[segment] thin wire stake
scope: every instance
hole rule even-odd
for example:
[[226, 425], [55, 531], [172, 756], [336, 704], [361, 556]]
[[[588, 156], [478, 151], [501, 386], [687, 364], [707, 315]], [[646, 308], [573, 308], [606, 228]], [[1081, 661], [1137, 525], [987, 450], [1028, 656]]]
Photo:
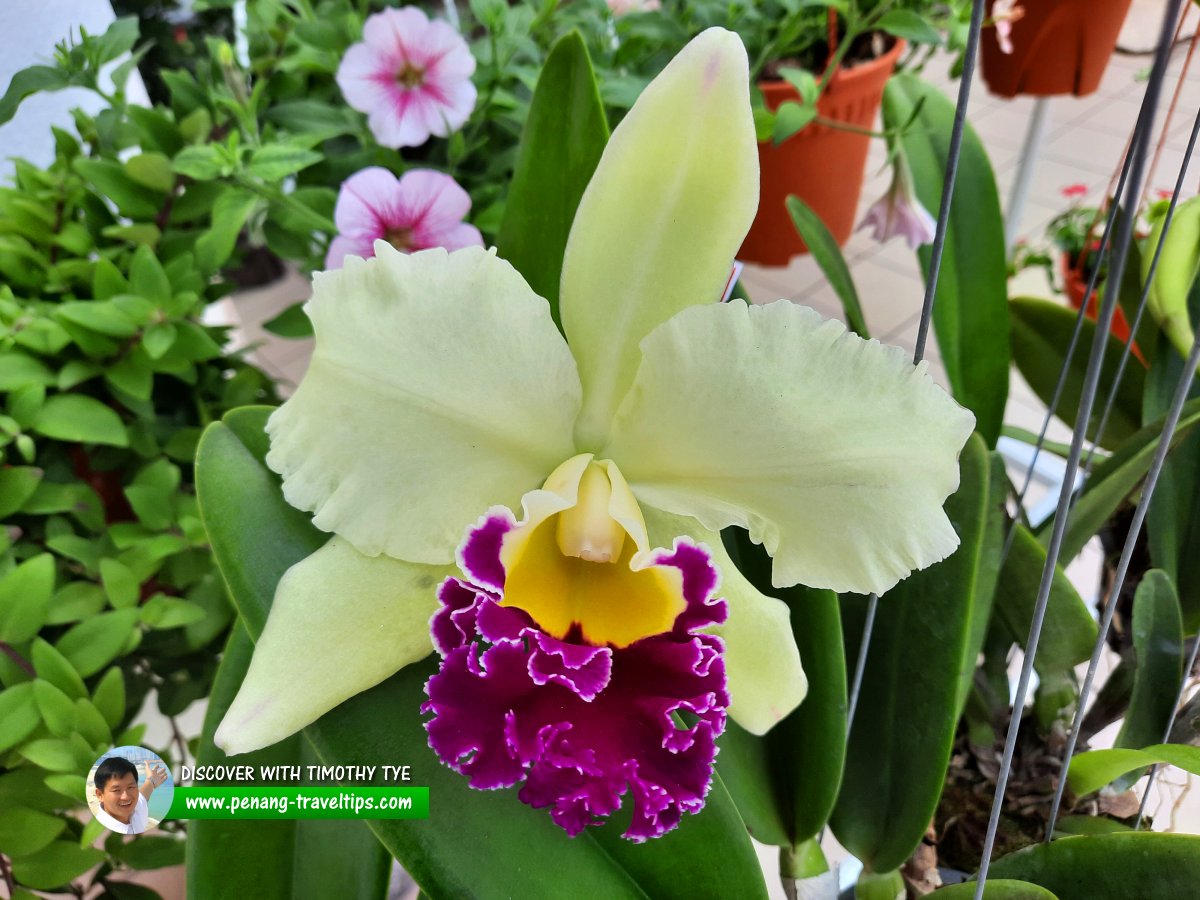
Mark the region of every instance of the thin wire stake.
[[[1067, 524], [1067, 511], [1080, 461], [1083, 442], [1096, 396], [1107, 339], [1116, 305], [1116, 298], [1132, 238], [1134, 217], [1127, 215], [1120, 220], [1112, 261], [1084, 381], [1079, 410], [1073, 433], [1053, 528], [1036, 600], [1021, 673], [1013, 708], [983, 849], [975, 900], [982, 900], [1024, 708], [1057, 561], [1060, 554]], [[1128, 197], [1138, 197], [1145, 165], [1147, 121], [1152, 125], [1166, 67], [1172, 26], [1178, 16], [1181, 0], [1170, 0], [1157, 47], [1155, 61], [1139, 115], [1138, 139], [1134, 143], [1128, 190]]]
[[1066, 785], [1066, 773], [1073, 755], [1082, 724], [1084, 705], [1090, 693], [1116, 607], [1152, 496], [1171, 444], [1183, 407], [1187, 400], [1194, 372], [1200, 360], [1200, 342], [1195, 342], [1178, 381], [1167, 418], [1129, 528], [1110, 591], [1110, 601], [1105, 607], [1098, 636], [1081, 690], [1071, 733], [1067, 744], [1051, 810], [1045, 840], [1051, 839]]
[[[1115, 376], [1090, 450], [1084, 465], [1084, 483], [1091, 472], [1097, 449], [1103, 439], [1108, 422], [1115, 405], [1116, 398], [1127, 364], [1132, 352], [1137, 332], [1144, 315], [1164, 244], [1161, 239], [1155, 248], [1142, 290], [1135, 317], [1130, 327], [1129, 340], [1124, 344]], [[1170, 228], [1179, 198], [1182, 191], [1191, 156], [1200, 133], [1200, 108], [1193, 124], [1188, 145], [1164, 219], [1163, 234]]]
[[[958, 168], [972, 80], [975, 69], [984, 10], [984, 0], [974, 0], [959, 86], [958, 96], [948, 150], [947, 162], [935, 235], [931, 251], [929, 270], [913, 357], [914, 365], [920, 363], [924, 356], [948, 230], [948, 222]], [[852, 729], [857, 707], [879, 599], [876, 594], [870, 594], [863, 631], [848, 700], [847, 737]]]
[[[1193, 642], [1193, 646], [1183, 673], [1179, 689], [1163, 736], [1162, 743], [1168, 743], [1174, 726], [1183, 697], [1195, 666], [1200, 645], [1200, 635]], [[1148, 777], [1146, 788], [1139, 806], [1138, 816], [1135, 824], [1134, 831], [1140, 830], [1151, 791], [1155, 781], [1160, 766], [1156, 764], [1151, 767]]]

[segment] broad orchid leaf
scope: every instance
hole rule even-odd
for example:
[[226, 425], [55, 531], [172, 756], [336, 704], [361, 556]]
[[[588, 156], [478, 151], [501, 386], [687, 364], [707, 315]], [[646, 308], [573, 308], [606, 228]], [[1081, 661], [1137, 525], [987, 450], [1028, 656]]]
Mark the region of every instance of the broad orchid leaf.
[[797, 231], [842, 303], [848, 328], [866, 340], [870, 338], [866, 321], [852, 277], [840, 247], [819, 216], [799, 197], [789, 196], [786, 201], [787, 208]]
[[[1067, 564], [1079, 553], [1087, 542], [1135, 491], [1145, 478], [1163, 434], [1164, 415], [1141, 429], [1126, 441], [1109, 457], [1095, 466], [1091, 475], [1071, 509], [1059, 559], [1061, 564]], [[1177, 447], [1200, 423], [1200, 397], [1186, 402], [1171, 441], [1172, 447]], [[1052, 516], [1038, 528], [1037, 535], [1044, 547], [1048, 543], [1054, 520]]]
[[[381, 684], [338, 706], [304, 731], [325, 764], [373, 765], [399, 758], [412, 766], [413, 783], [430, 787], [432, 816], [423, 821], [376, 820], [369, 824], [378, 837], [432, 897], [559, 897], [566, 883], [581, 896], [645, 898], [691, 897], [698, 877], [718, 896], [766, 897], [761, 872], [737, 811], [717, 778], [703, 813], [687, 819], [673, 834], [641, 846], [619, 839], [615, 822], [600, 835], [587, 832], [571, 840], [542, 812], [519, 803], [515, 790], [482, 792], [470, 789], [465, 779], [441, 765], [428, 746], [419, 707], [425, 701], [424, 684], [433, 671], [433, 660], [408, 667]], [[327, 538], [283, 500], [278, 478], [265, 467], [267, 408], [238, 409], [209, 429], [237, 439], [211, 444], [222, 449], [200, 460], [197, 481], [202, 511], [235, 504], [244, 514], [206, 518], [213, 549], [249, 635], [257, 638], [265, 624], [276, 584], [288, 567], [321, 548]], [[488, 854], [464, 853], [463, 848], [487, 846]], [[718, 859], [712, 854], [712, 846], [723, 847]]]
[[1132, 692], [1127, 713], [1114, 745], [1124, 748], [1145, 746], [1162, 740], [1172, 713], [1183, 675], [1183, 629], [1178, 597], [1170, 578], [1162, 570], [1152, 569], [1143, 577], [1136, 590], [1133, 612], [1133, 637], [1136, 665]]
[[1200, 882], [1200, 836], [1138, 832], [1105, 835], [1069, 837], [1028, 847], [993, 862], [989, 873], [997, 879], [1018, 879], [1037, 884], [1051, 891], [1061, 900], [1127, 900], [1134, 897], [1153, 897], [1157, 900], [1189, 900], [1195, 896], [1196, 884]]
[[[1008, 303], [1011, 316], [1013, 359], [1023, 377], [1041, 400], [1048, 405], [1053, 398], [1077, 314], [1060, 304], [1032, 298], [1015, 298]], [[1141, 400], [1144, 388], [1145, 368], [1134, 358], [1128, 362], [1118, 387], [1114, 404], [1103, 434], [1101, 446], [1113, 450], [1135, 433], [1140, 426]], [[1076, 421], [1088, 359], [1087, 349], [1092, 346], [1096, 330], [1094, 321], [1084, 318], [1076, 350], [1067, 368], [1067, 378], [1057, 406], [1057, 417], [1070, 425]], [[1087, 436], [1090, 441], [1095, 439], [1105, 398], [1111, 395], [1123, 347], [1121, 342], [1110, 335], [1101, 371], [1098, 396], [1101, 400], [1094, 409]]]
[[563, 258], [575, 212], [608, 140], [608, 126], [586, 46], [580, 34], [574, 31], [561, 38], [552, 49], [542, 69], [526, 121], [497, 243], [499, 255], [510, 261], [536, 292], [549, 301], [554, 321], [561, 326], [558, 303]]
[[[933, 314], [938, 346], [955, 398], [977, 415], [977, 429], [991, 449], [999, 436], [1008, 389], [1010, 353], [1007, 302], [1007, 268], [1000, 207], [995, 180], [983, 145], [969, 124], [965, 128]], [[883, 116], [885, 128], [898, 128], [913, 120], [902, 139], [920, 203], [928, 210], [939, 210], [955, 105], [938, 90], [908, 73], [890, 78], [884, 93]], [[917, 252], [927, 277], [932, 249], [926, 245]]]
[[1193, 774], [1200, 774], [1200, 747], [1180, 744], [1154, 744], [1141, 749], [1119, 748], [1090, 751], [1076, 755], [1071, 762], [1068, 774], [1069, 784], [1073, 792], [1081, 797], [1096, 791], [1126, 774], [1156, 764], [1163, 764], [1175, 766]]
[[760, 592], [784, 600], [790, 608], [792, 630], [810, 688], [801, 705], [763, 737], [757, 737], [731, 723], [721, 742], [718, 768], [753, 836], [761, 842], [791, 848], [816, 835], [824, 827], [838, 794], [846, 748], [847, 677], [837, 596], [832, 592], [797, 586], [780, 590], [771, 586], [771, 561], [761, 546], [751, 542], [743, 529], [727, 529], [723, 537], [739, 569]]
[[[880, 598], [856, 717], [851, 731], [842, 786], [830, 824], [839, 841], [873, 872], [888, 872], [901, 866], [925, 834], [942, 790], [959, 712], [960, 682], [964, 669], [974, 670], [977, 658], [966, 653], [973, 638], [973, 610], [984, 587], [979, 573], [987, 568], [984, 551], [991, 505], [989, 457], [982, 439], [974, 434], [962, 452], [960, 489], [947, 501], [946, 510], [962, 541], [958, 550], [946, 560], [914, 574]], [[847, 665], [853, 666], [859, 652], [868, 598], [844, 594], [842, 604]]]
[[[1007, 879], [997, 880], [989, 878], [985, 886], [983, 900], [1057, 900], [1056, 896], [1046, 889], [1027, 882]], [[931, 895], [939, 900], [973, 900], [978, 886], [972, 881], [940, 888]]]
[[[332, 897], [375, 898], [385, 895], [390, 874], [389, 856], [364, 822], [352, 820], [244, 821], [201, 819], [188, 824], [187, 897], [204, 900], [233, 896], [250, 897], [288, 896], [300, 900]], [[229, 758], [212, 743], [212, 737], [238, 689], [250, 661], [254, 644], [241, 621], [234, 626], [214, 682], [196, 765], [239, 765], [260, 766], [317, 764], [318, 760], [307, 740], [299, 733], [269, 748]]]
[[[1043, 674], [1067, 671], [1076, 665], [1089, 659], [1097, 636], [1097, 626], [1087, 606], [1061, 568], [1056, 567], [1052, 580], [1046, 615], [1035, 662], [1038, 672]], [[997, 620], [1004, 626], [1014, 641], [1024, 646], [1027, 639], [1041, 577], [1046, 561], [1046, 551], [1024, 525], [1018, 523], [1008, 526], [1017, 529], [1001, 573], [994, 605]]]
[[[1166, 459], [1148, 513], [1145, 525], [1152, 562], [1170, 575], [1178, 591], [1184, 619], [1185, 633], [1193, 635], [1200, 627], [1200, 434], [1193, 432], [1178, 445]], [[1161, 333], [1157, 336], [1158, 346], [1146, 378], [1142, 421], [1147, 424], [1166, 413], [1185, 362], [1170, 346], [1170, 340]], [[1200, 282], [1196, 283], [1190, 299], [1192, 321], [1200, 321]], [[1200, 384], [1193, 380], [1189, 394], [1191, 401], [1200, 397]], [[1151, 346], [1147, 340], [1142, 346]]]

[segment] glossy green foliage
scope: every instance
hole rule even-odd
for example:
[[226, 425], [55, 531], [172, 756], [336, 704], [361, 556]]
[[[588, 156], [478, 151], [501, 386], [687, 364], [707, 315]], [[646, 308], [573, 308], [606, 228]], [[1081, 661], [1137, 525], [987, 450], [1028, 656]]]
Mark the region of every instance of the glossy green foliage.
[[865, 340], [871, 337], [852, 277], [840, 247], [818, 215], [799, 197], [789, 196], [786, 201], [787, 209], [796, 229], [842, 304], [848, 327]]
[[1019, 879], [1037, 884], [1051, 891], [1061, 900], [1127, 900], [1152, 897], [1156, 900], [1193, 900], [1200, 877], [1200, 836], [1140, 832], [1070, 837], [1035, 845], [995, 861], [989, 873], [998, 879]]
[[1163, 740], [1181, 686], [1184, 654], [1182, 624], [1178, 597], [1169, 577], [1162, 570], [1154, 569], [1145, 574], [1136, 591], [1133, 613], [1133, 640], [1136, 665], [1131, 696], [1123, 724], [1114, 745], [1125, 748], [1143, 747]]
[[[1035, 664], [1038, 672], [1043, 674], [1064, 672], [1089, 658], [1099, 630], [1088, 608], [1060, 567], [1055, 566], [1043, 628], [1039, 641]], [[1020, 523], [1010, 526], [1016, 529], [1008, 556], [1001, 572], [994, 607], [997, 619], [1014, 641], [1025, 646], [1047, 557], [1046, 551], [1034, 536]]]
[[[1059, 559], [1060, 564], [1067, 564], [1079, 553], [1087, 542], [1122, 505], [1129, 501], [1135, 491], [1143, 482], [1162, 438], [1165, 416], [1160, 416], [1125, 441], [1116, 452], [1094, 466], [1092, 473], [1071, 509]], [[1177, 448], [1200, 423], [1200, 398], [1186, 402], [1170, 445]], [[1037, 535], [1044, 546], [1048, 544], [1054, 521], [1053, 516], [1038, 528]]]
[[[403, 760], [412, 766], [413, 783], [430, 786], [432, 816], [426, 821], [377, 820], [370, 823], [377, 836], [434, 899], [462, 897], [558, 897], [566, 883], [581, 896], [645, 898], [690, 897], [699, 878], [718, 896], [765, 897], [761, 872], [738, 813], [719, 779], [714, 784], [704, 811], [664, 838], [639, 846], [620, 839], [618, 822], [570, 840], [543, 812], [520, 804], [514, 791], [473, 791], [464, 779], [440, 764], [429, 749], [419, 710], [425, 699], [423, 687], [436, 665], [430, 660], [404, 669], [390, 679], [340, 705], [304, 731], [326, 764], [376, 764], [385, 759]], [[250, 636], [261, 634], [277, 581], [288, 567], [316, 550], [327, 538], [283, 500], [278, 480], [262, 463], [268, 443], [262, 430], [269, 409], [255, 408], [236, 411], [207, 431], [198, 457], [199, 495], [215, 553]], [[469, 847], [487, 847], [487, 853], [463, 852]]]
[[[1004, 879], [989, 879], [984, 889], [983, 900], [1057, 900], [1054, 894], [1044, 888], [1027, 882]], [[939, 888], [931, 895], [939, 900], [973, 900], [978, 886], [974, 881]]]
[[[977, 429], [989, 447], [994, 447], [1000, 433], [1008, 388], [1010, 355], [1007, 298], [1007, 267], [998, 194], [989, 159], [973, 129], [966, 125], [932, 318], [938, 345], [955, 398], [977, 415]], [[902, 139], [920, 202], [935, 215], [940, 206], [955, 105], [935, 88], [907, 73], [890, 78], [884, 93], [883, 118], [886, 128], [898, 128], [911, 122]], [[918, 252], [926, 276], [932, 255], [929, 245]]]
[[[1178, 590], [1186, 633], [1192, 634], [1200, 629], [1200, 435], [1193, 431], [1173, 451], [1167, 458], [1146, 519], [1146, 529], [1152, 561], [1170, 575]], [[1165, 335], [1158, 335], [1157, 348], [1146, 381], [1142, 420], [1148, 424], [1166, 413], [1184, 368], [1184, 360], [1171, 346]], [[1200, 282], [1196, 282], [1189, 300], [1191, 322], [1200, 321]], [[1200, 385], [1193, 380], [1189, 390], [1189, 400], [1200, 398]]]
[[538, 81], [523, 132], [497, 244], [499, 253], [519, 270], [535, 292], [549, 300], [554, 321], [560, 324], [558, 301], [563, 256], [577, 206], [603, 152], [608, 136], [608, 126], [587, 49], [581, 36], [574, 31], [558, 41], [547, 58]]
[[[961, 478], [959, 490], [947, 501], [946, 510], [960, 537], [960, 548], [947, 559], [911, 576], [880, 598], [857, 712], [850, 737], [842, 786], [830, 824], [839, 841], [873, 872], [886, 872], [901, 866], [924, 836], [941, 793], [959, 711], [959, 693], [964, 671], [974, 671], [977, 656], [969, 650], [973, 629], [973, 610], [992, 590], [980, 580], [990, 507], [990, 462], [983, 441], [976, 435], [969, 440], [960, 458]], [[857, 657], [867, 604], [865, 596], [842, 596], [847, 663], [852, 667]]]
[[1151, 765], [1160, 764], [1175, 766], [1193, 774], [1200, 774], [1200, 748], [1179, 744], [1154, 744], [1141, 749], [1115, 748], [1085, 752], [1074, 757], [1071, 762], [1068, 775], [1070, 788], [1079, 796], [1084, 796], [1098, 790], [1126, 774]]
[[[205, 819], [191, 822], [188, 828], [188, 897], [197, 900], [216, 900], [230, 896], [303, 900], [333, 897], [374, 899], [386, 895], [391, 859], [364, 822], [353, 820], [246, 821]], [[250, 661], [253, 643], [240, 621], [233, 629], [214, 683], [196, 760], [197, 766], [236, 765], [263, 766], [316, 764], [318, 760], [304, 736], [298, 734], [262, 750], [230, 758], [212, 743], [212, 736], [241, 683]]]
[[722, 538], [739, 569], [757, 589], [788, 603], [793, 631], [810, 688], [800, 706], [762, 737], [751, 735], [731, 721], [721, 741], [717, 767], [751, 833], [758, 841], [784, 847], [795, 847], [818, 834], [825, 824], [838, 794], [846, 746], [847, 676], [837, 596], [832, 592], [797, 586], [785, 589], [771, 588], [769, 555], [741, 529], [727, 529]]
[[[1011, 317], [1013, 360], [1022, 375], [1043, 403], [1050, 404], [1062, 370], [1071, 335], [1076, 325], [1077, 313], [1057, 303], [1031, 298], [1015, 298], [1008, 303]], [[1141, 407], [1146, 369], [1136, 358], [1131, 358], [1125, 367], [1101, 441], [1104, 448], [1115, 449], [1137, 431], [1141, 424]], [[1067, 366], [1067, 375], [1056, 409], [1057, 417], [1072, 427], [1077, 420], [1089, 353], [1095, 337], [1096, 325], [1091, 319], [1084, 318], [1076, 350]], [[1097, 400], [1087, 434], [1088, 440], [1094, 440], [1107, 398], [1111, 395], [1123, 347], [1120, 341], [1109, 335], [1098, 387]]]

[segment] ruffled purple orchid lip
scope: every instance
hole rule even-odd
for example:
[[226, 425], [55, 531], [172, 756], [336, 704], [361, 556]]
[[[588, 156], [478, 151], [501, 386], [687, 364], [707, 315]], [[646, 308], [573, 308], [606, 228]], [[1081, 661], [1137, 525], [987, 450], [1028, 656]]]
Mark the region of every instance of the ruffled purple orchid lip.
[[684, 813], [698, 813], [711, 786], [717, 738], [724, 730], [729, 700], [720, 638], [697, 631], [725, 621], [726, 603], [713, 597], [719, 578], [706, 550], [680, 538], [671, 551], [659, 550], [654, 563], [680, 569], [686, 606], [669, 632], [647, 637], [621, 648], [588, 646], [573, 633], [560, 640], [542, 631], [524, 610], [502, 606], [504, 576], [499, 554], [504, 534], [515, 525], [510, 513], [490, 513], [469, 535], [458, 556], [466, 577], [446, 579], [438, 593], [442, 605], [431, 621], [434, 644], [443, 658], [439, 672], [428, 681], [423, 711], [435, 715], [426, 724], [430, 746], [446, 765], [469, 778], [470, 786], [487, 791], [522, 784], [518, 797], [533, 808], [549, 807], [552, 819], [572, 836], [616, 812], [626, 791], [632, 794], [633, 817], [624, 837], [638, 842], [664, 834], [679, 824]]

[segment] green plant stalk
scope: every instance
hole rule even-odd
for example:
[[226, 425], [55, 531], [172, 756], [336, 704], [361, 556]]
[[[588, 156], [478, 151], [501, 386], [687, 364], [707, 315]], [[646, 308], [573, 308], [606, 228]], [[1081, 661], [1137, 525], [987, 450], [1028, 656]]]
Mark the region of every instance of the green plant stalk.
[[904, 881], [898, 870], [885, 873], [870, 873], [864, 872], [856, 883], [854, 895], [857, 900], [902, 900], [906, 892]]

